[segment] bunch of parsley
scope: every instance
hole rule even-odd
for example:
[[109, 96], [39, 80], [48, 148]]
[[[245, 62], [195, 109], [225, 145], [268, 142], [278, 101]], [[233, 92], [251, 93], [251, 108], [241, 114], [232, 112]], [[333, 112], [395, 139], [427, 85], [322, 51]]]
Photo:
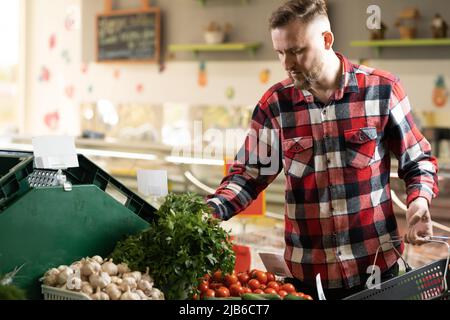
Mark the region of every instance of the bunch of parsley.
[[235, 257], [230, 240], [230, 236], [220, 225], [220, 220], [215, 219], [212, 215], [209, 207], [200, 196], [192, 193], [184, 194], [169, 194], [160, 208], [156, 213], [157, 217], [148, 229], [137, 235], [131, 236], [124, 240], [119, 242], [111, 255], [115, 262], [126, 262], [132, 270], [139, 270], [143, 272], [149, 267], [151, 276], [155, 279], [155, 286], [163, 290], [167, 299], [184, 299], [191, 293], [198, 283], [198, 279], [204, 275], [219, 269], [226, 273], [230, 273], [234, 270]]

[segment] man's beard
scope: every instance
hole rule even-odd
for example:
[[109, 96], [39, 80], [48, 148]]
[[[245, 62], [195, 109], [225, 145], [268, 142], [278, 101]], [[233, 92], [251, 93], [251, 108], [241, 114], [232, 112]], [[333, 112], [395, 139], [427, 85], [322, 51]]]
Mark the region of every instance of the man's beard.
[[313, 69], [305, 74], [303, 71], [294, 77], [291, 73], [290, 76], [294, 82], [294, 86], [296, 89], [305, 90], [310, 90], [313, 85], [314, 84], [318, 81], [323, 67], [323, 62], [317, 62], [317, 63]]
[[311, 89], [312, 83], [312, 81], [308, 78], [303, 75], [302, 74], [301, 79], [295, 78], [293, 78], [295, 88], [301, 90], [307, 90]]

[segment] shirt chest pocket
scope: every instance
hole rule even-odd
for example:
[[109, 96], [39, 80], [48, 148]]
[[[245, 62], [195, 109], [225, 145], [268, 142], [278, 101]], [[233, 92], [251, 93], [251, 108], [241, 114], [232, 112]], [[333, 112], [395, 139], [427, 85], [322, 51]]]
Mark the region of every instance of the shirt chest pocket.
[[346, 164], [355, 168], [363, 168], [368, 167], [370, 163], [374, 156], [376, 145], [377, 132], [375, 127], [368, 127], [364, 128], [346, 130], [344, 133], [345, 137], [346, 151]]
[[313, 142], [313, 138], [310, 136], [303, 137], [299, 137], [288, 139], [283, 140], [283, 148], [285, 167], [285, 172], [289, 175], [298, 178], [300, 178], [314, 172]]

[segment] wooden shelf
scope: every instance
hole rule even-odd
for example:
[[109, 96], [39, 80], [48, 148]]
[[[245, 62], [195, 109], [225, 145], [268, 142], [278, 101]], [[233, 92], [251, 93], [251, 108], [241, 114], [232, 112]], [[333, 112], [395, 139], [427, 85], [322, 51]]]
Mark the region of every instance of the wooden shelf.
[[252, 55], [256, 54], [256, 50], [262, 45], [259, 43], [223, 43], [219, 44], [177, 44], [169, 45], [169, 52], [193, 52], [197, 56], [201, 52], [218, 52], [241, 51], [248, 51]]
[[450, 38], [435, 39], [431, 38], [421, 38], [419, 39], [396, 39], [374, 40], [353, 41], [349, 44], [353, 47], [371, 47], [375, 49], [377, 57], [379, 57], [381, 53], [382, 48], [389, 47], [413, 47], [436, 46], [450, 46]]

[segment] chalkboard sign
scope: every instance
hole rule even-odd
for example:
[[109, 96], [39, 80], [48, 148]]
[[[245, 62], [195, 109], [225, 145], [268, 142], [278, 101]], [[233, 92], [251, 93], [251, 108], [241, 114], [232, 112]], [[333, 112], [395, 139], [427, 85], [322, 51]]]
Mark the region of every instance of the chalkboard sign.
[[97, 62], [103, 62], [127, 61], [150, 62], [158, 62], [160, 54], [160, 12], [159, 8], [150, 8], [145, 10], [133, 11], [115, 11], [111, 13], [97, 15]]

